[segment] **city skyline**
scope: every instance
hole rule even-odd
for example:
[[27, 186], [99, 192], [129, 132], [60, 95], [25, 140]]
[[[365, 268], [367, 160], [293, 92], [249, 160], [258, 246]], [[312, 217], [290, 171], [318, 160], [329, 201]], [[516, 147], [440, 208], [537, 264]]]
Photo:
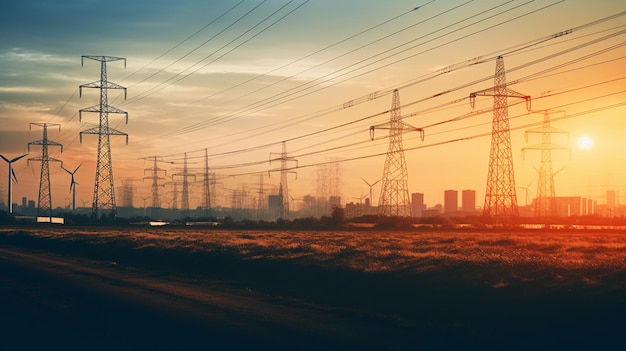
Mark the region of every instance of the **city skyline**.
[[[97, 95], [85, 92], [80, 99], [77, 86], [98, 79], [100, 66], [89, 61], [81, 68], [81, 55], [113, 55], [127, 58], [127, 68], [116, 62], [107, 66], [109, 80], [129, 88], [126, 102], [118, 92], [110, 92], [111, 103], [130, 113], [128, 126], [121, 116], [110, 115], [111, 126], [129, 134], [129, 144], [111, 138], [115, 188], [122, 187], [122, 178], [142, 179], [151, 162], [140, 159], [158, 154], [170, 162], [179, 162], [187, 152], [200, 169], [206, 147], [211, 168], [229, 190], [257, 184], [259, 175], [275, 168], [268, 155], [280, 152], [284, 140], [288, 156], [298, 160], [297, 179], [289, 179], [289, 192], [296, 198], [315, 194], [315, 167], [334, 158], [343, 159], [342, 196], [344, 203], [370, 190], [360, 177], [373, 181], [381, 177], [388, 142], [382, 129], [370, 141], [369, 126], [387, 122], [392, 102], [390, 89], [399, 89], [401, 112], [407, 123], [425, 129], [423, 143], [418, 133], [404, 135], [410, 193], [424, 192], [426, 204], [443, 204], [444, 189], [476, 189], [476, 206], [483, 207], [491, 129], [491, 98], [477, 99], [474, 109], [469, 105], [468, 93], [493, 86], [494, 55], [503, 55], [509, 84], [533, 97], [532, 110], [565, 110], [564, 116], [553, 117], [553, 125], [569, 132], [569, 140], [557, 140], [571, 148], [571, 159], [560, 153], [553, 155], [557, 196], [580, 196], [602, 201], [608, 189], [626, 196], [626, 171], [619, 158], [626, 150], [620, 131], [625, 124], [624, 59], [623, 2], [607, 0], [592, 4], [585, 1], [556, 1], [544, 4], [512, 0], [496, 6], [487, 1], [361, 2], [256, 1], [166, 4], [162, 3], [87, 5], [80, 2], [52, 5], [38, 1], [4, 4], [0, 50], [0, 153], [9, 158], [24, 154], [28, 143], [40, 137], [27, 129], [29, 123], [61, 123], [61, 133], [50, 132], [50, 138], [64, 145], [65, 152], [51, 151], [49, 156], [62, 160], [68, 170], [84, 164], [75, 176], [77, 204], [92, 201], [97, 140], [87, 135], [80, 144], [77, 133], [95, 124], [97, 116], [84, 115], [79, 123], [78, 110], [97, 103]], [[532, 153], [522, 160], [521, 149], [541, 141], [532, 136], [524, 141], [524, 130], [541, 124], [542, 113], [527, 113], [524, 107], [511, 100], [509, 112], [516, 184], [534, 197], [539, 157]], [[36, 199], [40, 165], [19, 161], [13, 166], [20, 182], [13, 187], [13, 197]], [[52, 207], [64, 206], [71, 178], [59, 165], [50, 165]], [[150, 181], [136, 182], [135, 206], [141, 205], [141, 197], [150, 196]], [[275, 173], [265, 180], [267, 187], [276, 186], [281, 176]], [[373, 204], [379, 204], [380, 183], [374, 189]], [[518, 205], [524, 205], [524, 197], [518, 188]], [[8, 165], [0, 164], [0, 174], [6, 175]], [[201, 202], [191, 198], [193, 208]], [[6, 180], [0, 185], [6, 194]], [[35, 149], [28, 157], [39, 156]], [[121, 16], [108, 16], [118, 10]]]

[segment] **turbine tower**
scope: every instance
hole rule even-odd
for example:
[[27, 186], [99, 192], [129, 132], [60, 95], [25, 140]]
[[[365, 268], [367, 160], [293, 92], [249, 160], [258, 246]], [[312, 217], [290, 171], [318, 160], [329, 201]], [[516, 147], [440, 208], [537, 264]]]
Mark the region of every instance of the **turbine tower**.
[[476, 92], [470, 93], [470, 103], [473, 109], [476, 96], [493, 96], [494, 101], [493, 108], [492, 134], [488, 174], [483, 215], [495, 218], [497, 222], [514, 222], [519, 215], [514, 177], [508, 111], [508, 97], [525, 99], [528, 111], [530, 108], [531, 97], [519, 93], [507, 88], [503, 57], [498, 55], [496, 62], [496, 69], [494, 79], [494, 87]]
[[384, 166], [381, 194], [379, 200], [379, 213], [383, 215], [392, 216], [411, 216], [411, 210], [408, 186], [408, 175], [402, 142], [402, 136], [405, 131], [419, 131], [423, 140], [423, 129], [414, 127], [402, 121], [400, 110], [399, 92], [396, 88], [393, 93], [390, 122], [370, 127], [370, 137], [374, 141], [374, 129], [389, 129], [389, 145]]
[[63, 145], [48, 139], [48, 134], [47, 132], [48, 126], [57, 126], [61, 129], [60, 124], [36, 123], [30, 123], [29, 127], [30, 129], [34, 125], [43, 127], [43, 139], [37, 141], [29, 142], [28, 147], [29, 153], [31, 145], [37, 145], [42, 146], [42, 154], [41, 156], [28, 159], [28, 163], [31, 161], [40, 161], [41, 163], [40, 183], [39, 187], [38, 204], [37, 217], [48, 217], [50, 222], [52, 222], [52, 203], [50, 185], [50, 177], [49, 162], [60, 162], [63, 167], [62, 161], [49, 157], [48, 146], [59, 146], [62, 153], [63, 149]]
[[71, 175], [70, 192], [72, 192], [72, 210], [76, 210], [76, 185], [80, 185], [75, 180], [75, 174], [77, 171], [82, 165], [82, 163], [78, 165], [74, 171], [70, 171], [62, 166], [62, 169]]
[[552, 164], [552, 150], [565, 150], [570, 151], [570, 149], [561, 145], [553, 144], [551, 138], [552, 134], [565, 134], [569, 136], [567, 131], [550, 126], [550, 114], [549, 110], [543, 110], [543, 122], [541, 127], [525, 131], [526, 142], [529, 133], [538, 133], [542, 135], [541, 144], [526, 147], [522, 149], [522, 156], [524, 159], [525, 150], [541, 150], [541, 159], [538, 174], [538, 179], [537, 194], [534, 211], [535, 217], [543, 218], [548, 217], [555, 217], [557, 214], [555, 194], [554, 176]]
[[9, 213], [12, 215], [13, 211], [12, 200], [13, 202], [12, 193], [12, 183], [14, 180], [17, 184], [17, 178], [14, 170], [13, 169], [13, 163], [24, 157], [28, 155], [28, 153], [9, 160], [9, 159], [4, 156], [0, 154], [0, 156], [4, 161], [8, 163], [8, 201]]
[[[280, 170], [281, 175], [279, 187], [279, 195], [282, 196], [282, 205], [280, 209], [279, 218], [286, 218], [289, 214], [289, 197], [287, 177], [288, 177], [288, 173], [292, 173], [296, 174], [296, 180], [297, 178], [297, 172], [293, 171], [288, 171], [288, 167], [287, 162], [296, 162], [296, 169], [298, 165], [297, 162], [298, 162], [295, 158], [287, 156], [286, 142], [284, 140], [282, 143], [282, 151], [280, 154], [279, 158], [273, 160], [281, 160], [281, 166]], [[270, 166], [272, 159], [272, 154], [279, 154], [277, 153], [270, 153]], [[270, 172], [275, 171], [279, 171], [277, 170], [270, 170]]]
[[79, 110], [79, 121], [82, 120], [82, 112], [92, 112], [99, 113], [99, 126], [79, 132], [81, 144], [83, 134], [91, 134], [98, 135], [98, 146], [96, 164], [96, 173], [92, 206], [92, 216], [95, 220], [99, 220], [99, 212], [109, 210], [115, 215], [116, 209], [110, 139], [110, 135], [121, 135], [126, 137], [126, 144], [128, 144], [128, 135], [109, 126], [108, 117], [110, 113], [121, 114], [125, 114], [126, 118], [126, 123], [128, 123], [128, 113], [108, 104], [108, 89], [117, 89], [124, 90], [124, 96], [126, 99], [126, 88], [117, 84], [107, 80], [107, 73], [106, 66], [107, 62], [123, 60], [125, 68], [127, 59], [118, 57], [104, 56], [81, 56], [81, 65], [83, 65], [85, 58], [101, 62], [101, 69], [100, 80], [90, 83], [84, 84], [79, 86], [79, 94], [82, 98], [82, 88], [95, 88], [100, 90], [100, 99], [99, 104], [83, 109]]

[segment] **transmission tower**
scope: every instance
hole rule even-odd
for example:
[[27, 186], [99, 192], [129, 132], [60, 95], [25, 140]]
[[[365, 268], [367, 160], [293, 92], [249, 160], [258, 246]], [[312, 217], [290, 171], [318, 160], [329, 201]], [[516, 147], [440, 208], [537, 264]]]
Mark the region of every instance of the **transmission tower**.
[[148, 177], [144, 177], [143, 180], [149, 179], [152, 180], [151, 191], [152, 189], [151, 216], [154, 218], [158, 218], [159, 214], [158, 211], [161, 206], [161, 202], [159, 194], [159, 180], [163, 180], [164, 178], [159, 176], [159, 172], [163, 172], [166, 177], [167, 175], [167, 171], [158, 167], [158, 162], [164, 162], [160, 156], [149, 156], [141, 159], [148, 160], [152, 159], [153, 163], [153, 167], [144, 169], [144, 174], [149, 171], [152, 175]]
[[[273, 160], [281, 160], [281, 166], [280, 170], [270, 170], [270, 172], [275, 171], [280, 171], [281, 174], [279, 188], [279, 195], [282, 196], [282, 205], [279, 212], [279, 218], [286, 218], [289, 214], [289, 199], [288, 184], [287, 180], [288, 176], [288, 173], [292, 173], [296, 175], [297, 180], [297, 172], [293, 171], [288, 171], [288, 162], [296, 162], [296, 169], [298, 166], [298, 162], [295, 158], [287, 156], [286, 142], [282, 141], [282, 151], [280, 154], [276, 153], [270, 153], [270, 166], [272, 161]], [[272, 154], [276, 155], [280, 155], [278, 159], [272, 159]]]
[[120, 114], [125, 114], [126, 118], [126, 123], [128, 123], [128, 113], [108, 104], [108, 89], [119, 89], [124, 90], [124, 96], [126, 99], [126, 88], [117, 84], [107, 80], [106, 62], [123, 60], [126, 67], [126, 59], [117, 57], [105, 56], [81, 56], [81, 65], [83, 65], [85, 58], [101, 62], [101, 69], [100, 80], [90, 83], [84, 84], [79, 86], [79, 94], [82, 98], [82, 88], [95, 88], [100, 90], [100, 99], [99, 104], [83, 109], [79, 110], [79, 121], [82, 120], [82, 112], [94, 112], [99, 113], [99, 123], [98, 127], [91, 128], [80, 132], [80, 140], [82, 143], [82, 134], [93, 134], [98, 135], [98, 147], [96, 163], [96, 173], [94, 191], [94, 195], [92, 205], [92, 217], [97, 220], [101, 211], [106, 210], [111, 210], [115, 215], [116, 209], [110, 139], [110, 135], [121, 135], [126, 137], [126, 144], [128, 144], [128, 135], [113, 128], [109, 127], [108, 115], [111, 113]]
[[205, 147], [204, 167], [203, 180], [203, 189], [202, 198], [204, 210], [204, 215], [207, 219], [212, 216], [211, 201], [210, 180], [210, 176], [208, 162], [208, 149]]
[[384, 167], [382, 188], [379, 200], [379, 213], [383, 215], [392, 216], [411, 216], [411, 210], [408, 186], [408, 175], [402, 142], [402, 136], [405, 131], [419, 131], [423, 140], [423, 129], [414, 127], [402, 121], [400, 110], [399, 92], [396, 88], [393, 93], [390, 122], [370, 127], [370, 136], [373, 141], [374, 137], [374, 129], [389, 129], [389, 144]]
[[571, 151], [566, 147], [552, 143], [552, 134], [565, 134], [569, 136], [567, 131], [550, 126], [550, 112], [547, 110], [543, 110], [543, 122], [541, 127], [525, 131], [526, 142], [528, 139], [528, 134], [533, 133], [537, 133], [541, 134], [541, 144], [526, 147], [522, 149], [522, 156], [524, 159], [525, 150], [541, 150], [541, 159], [538, 174], [538, 179], [537, 194], [534, 211], [536, 217], [555, 217], [557, 214], [555, 194], [554, 176], [552, 164], [552, 150], [564, 150]]
[[182, 172], [172, 174], [172, 181], [176, 177], [182, 177], [182, 190], [181, 209], [181, 213], [183, 218], [188, 217], [189, 215], [189, 201], [188, 178], [193, 177], [195, 182], [196, 175], [188, 172], [188, 168], [187, 153], [184, 153], [184, 159]]
[[473, 109], [476, 96], [493, 96], [494, 102], [493, 108], [492, 135], [487, 183], [483, 215], [492, 217], [501, 222], [511, 222], [519, 217], [513, 166], [508, 111], [508, 97], [526, 99], [527, 109], [530, 110], [531, 97], [519, 93], [507, 88], [503, 57], [499, 56], [496, 61], [496, 69], [494, 79], [494, 87], [470, 94], [470, 103]]
[[61, 129], [60, 124], [36, 123], [30, 123], [29, 128], [32, 128], [33, 125], [43, 127], [43, 139], [41, 140], [30, 142], [28, 144], [28, 151], [30, 152], [31, 145], [37, 145], [42, 146], [42, 156], [28, 159], [28, 164], [31, 161], [41, 161], [41, 169], [38, 202], [37, 217], [48, 217], [51, 223], [52, 221], [52, 202], [50, 186], [50, 177], [49, 162], [60, 162], [62, 168], [62, 161], [49, 157], [48, 146], [59, 146], [62, 153], [63, 149], [63, 145], [48, 139], [48, 135], [47, 130], [48, 126], [57, 126]]
[[258, 196], [257, 203], [257, 210], [256, 219], [258, 220], [265, 219], [266, 208], [264, 180], [264, 177], [267, 175], [263, 173], [257, 175], [259, 178], [259, 183], [257, 191]]
[[122, 206], [125, 207], [133, 207], [133, 200], [135, 189], [133, 182], [137, 180], [129, 176], [129, 178], [122, 178], [121, 195], [122, 193]]

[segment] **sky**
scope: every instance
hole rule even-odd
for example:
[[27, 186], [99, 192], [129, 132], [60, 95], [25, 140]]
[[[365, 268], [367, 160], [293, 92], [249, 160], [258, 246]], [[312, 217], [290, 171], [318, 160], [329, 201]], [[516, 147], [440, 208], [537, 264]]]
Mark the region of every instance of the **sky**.
[[[138, 208], [151, 193], [147, 157], [160, 156], [165, 184], [181, 169], [186, 152], [190, 167], [200, 181], [206, 148], [210, 167], [219, 180], [216, 204], [228, 205], [227, 195], [235, 188], [256, 196], [261, 173], [266, 187], [275, 191], [280, 178], [278, 157], [285, 141], [290, 166], [289, 193], [297, 203], [304, 195], [318, 194], [317, 175], [321, 164], [338, 161], [343, 202], [356, 202], [370, 191], [362, 178], [372, 183], [383, 177], [388, 130], [376, 127], [371, 141], [370, 126], [383, 126], [391, 118], [392, 90], [398, 89], [402, 122], [424, 130], [424, 141], [416, 131], [403, 133], [409, 192], [422, 192], [429, 207], [442, 202], [444, 189], [475, 189], [479, 208], [484, 198], [489, 158], [493, 97], [478, 96], [472, 108], [469, 94], [494, 87], [495, 57], [503, 56], [508, 88], [533, 98], [530, 113], [521, 99], [509, 98], [510, 138], [519, 206], [535, 197], [541, 151], [524, 149], [541, 143], [541, 134], [524, 132], [539, 127], [548, 109], [552, 126], [568, 133], [552, 133], [552, 142], [566, 149], [552, 151], [557, 196], [584, 196], [605, 204], [606, 190], [617, 190], [619, 202], [626, 205], [626, 145], [622, 135], [626, 121], [625, 3], [620, 0], [557, 0], [535, 1], [434, 0], [344, 1], [315, 0], [151, 1], [58, 1], [22, 0], [0, 4], [0, 153], [10, 159], [28, 152], [28, 143], [42, 139], [42, 127], [29, 123], [48, 123], [48, 137], [64, 147], [50, 147], [49, 154], [71, 170], [82, 164], [77, 173], [77, 207], [92, 203], [98, 137], [78, 133], [98, 125], [98, 114], [77, 112], [99, 103], [98, 89], [77, 88], [100, 79], [100, 62], [80, 57], [84, 55], [121, 57], [126, 61], [107, 62], [107, 80], [128, 88], [126, 101], [121, 90], [108, 90], [108, 103], [129, 113], [127, 125], [123, 115], [109, 114], [109, 125], [130, 137], [111, 136], [111, 151], [116, 189], [126, 180], [136, 187], [133, 203]], [[15, 203], [24, 196], [37, 200], [41, 162], [25, 159], [41, 156], [41, 146], [32, 145], [29, 156], [14, 165], [19, 182], [12, 188]], [[50, 163], [53, 207], [70, 205], [70, 177], [57, 163]], [[6, 195], [7, 164], [0, 162], [0, 187]], [[199, 187], [192, 186], [191, 208], [200, 205]], [[593, 141], [591, 147], [578, 146], [581, 136]], [[373, 189], [375, 205], [380, 197], [380, 182]], [[171, 190], [169, 185], [163, 188], [166, 208]]]

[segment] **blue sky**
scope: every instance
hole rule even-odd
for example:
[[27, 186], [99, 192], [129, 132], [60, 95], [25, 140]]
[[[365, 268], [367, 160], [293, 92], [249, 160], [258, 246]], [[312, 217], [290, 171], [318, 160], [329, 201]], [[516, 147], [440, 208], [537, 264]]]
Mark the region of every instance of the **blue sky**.
[[[116, 178], [134, 177], [140, 180], [147, 165], [138, 158], [153, 155], [194, 156], [205, 147], [215, 154], [251, 148], [256, 150], [211, 158], [218, 174], [230, 175], [264, 172], [275, 165], [263, 164], [252, 167], [232, 167], [245, 162], [268, 159], [269, 152], [280, 152], [280, 145], [259, 147], [289, 139], [288, 150], [301, 155], [299, 177], [292, 187], [298, 196], [315, 193], [314, 165], [331, 157], [349, 158], [386, 152], [386, 139], [311, 155], [304, 154], [369, 140], [368, 125], [386, 122], [388, 113], [305, 139], [300, 136], [390, 109], [390, 95], [344, 110], [312, 117], [369, 94], [393, 88], [448, 66], [496, 52], [625, 11], [624, 1], [514, 1], [497, 3], [490, 1], [404, 1], [250, 0], [240, 1], [26, 1], [2, 2], [0, 15], [0, 153], [12, 156], [25, 151], [27, 142], [42, 138], [39, 129], [28, 130], [28, 122], [61, 123], [62, 133], [50, 133], [50, 138], [66, 145], [63, 154], [52, 153], [71, 168], [83, 161], [78, 180], [81, 184], [79, 198], [88, 201], [92, 192], [96, 139], [86, 135], [81, 145], [77, 132], [92, 127], [98, 117], [86, 115], [78, 122], [77, 110], [97, 103], [97, 92], [85, 90], [79, 100], [77, 86], [99, 79], [99, 64], [92, 60], [81, 67], [80, 55], [107, 55], [127, 58], [127, 67], [115, 62], [108, 66], [109, 80], [128, 87], [128, 101], [111, 91], [110, 102], [130, 113], [128, 126], [117, 116], [110, 116], [110, 125], [129, 134], [129, 144], [114, 138], [113, 157]], [[560, 194], [599, 196], [608, 187], [624, 188], [625, 169], [614, 167], [622, 150], [614, 131], [623, 126], [624, 107], [561, 121], [573, 141], [585, 133], [596, 137], [595, 149], [582, 151], [572, 141], [573, 159], [555, 157], [556, 168], [563, 166]], [[427, 204], [440, 203], [445, 189], [477, 189], [480, 207], [486, 177], [489, 137], [407, 152], [411, 192], [425, 192]], [[598, 107], [623, 102], [626, 96], [617, 93], [624, 82], [605, 83], [618, 75], [625, 49], [621, 47], [513, 87], [532, 96], [598, 83], [596, 90], [580, 90], [586, 96], [614, 93], [594, 102]], [[465, 99], [470, 92], [489, 87], [491, 79], [453, 91], [438, 100], [429, 97], [493, 74], [493, 61], [401, 89], [401, 103], [425, 100], [403, 108], [404, 113], [418, 112], [448, 101], [461, 101], [443, 110], [407, 118], [409, 124], [424, 126], [472, 111]], [[619, 17], [504, 58], [508, 69], [619, 31], [625, 17]], [[382, 174], [384, 156], [344, 163], [343, 197], [347, 200], [369, 190], [358, 178], [378, 179]], [[446, 124], [440, 129], [427, 129], [424, 145], [490, 132], [489, 114], [474, 119]], [[625, 41], [623, 33], [568, 54], [508, 74], [511, 81]], [[520, 150], [525, 144], [522, 129], [512, 132], [514, 155], [518, 183], [526, 185], [536, 176], [532, 160], [521, 160]], [[39, 163], [19, 165], [20, 183], [14, 195], [36, 198]], [[69, 181], [60, 169], [51, 168], [55, 198], [64, 199]], [[552, 108], [584, 99], [574, 91], [568, 97], [538, 100], [537, 108]], [[276, 95], [304, 84], [321, 84], [304, 95], [272, 100]], [[255, 182], [253, 176], [228, 177], [231, 189]], [[590, 109], [582, 104], [567, 106], [570, 114]], [[138, 184], [137, 198], [149, 194], [149, 185]], [[419, 146], [422, 142], [407, 134], [407, 148]], [[510, 116], [524, 113], [523, 108], [511, 108]], [[215, 23], [182, 42], [221, 15]], [[251, 36], [275, 21], [272, 26], [255, 37]], [[477, 103], [483, 109], [491, 104], [486, 100]], [[0, 174], [6, 173], [6, 165], [0, 163]], [[518, 117], [512, 126], [525, 124]], [[379, 62], [375, 59], [398, 53]], [[588, 163], [599, 162], [591, 171]], [[595, 68], [581, 68], [596, 62]], [[552, 78], [546, 75], [562, 72]]]

